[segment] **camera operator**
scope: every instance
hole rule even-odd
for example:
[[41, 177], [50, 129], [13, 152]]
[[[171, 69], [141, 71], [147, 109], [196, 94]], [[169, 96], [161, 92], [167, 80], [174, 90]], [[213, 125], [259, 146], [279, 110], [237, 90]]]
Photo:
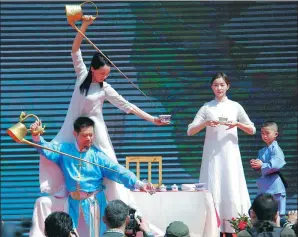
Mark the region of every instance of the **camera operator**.
[[[119, 200], [114, 200], [110, 202], [109, 202], [104, 212], [103, 220], [105, 224], [106, 224], [108, 229], [107, 230], [102, 237], [120, 237], [127, 236], [125, 237], [135, 236], [136, 228], [134, 228], [134, 230], [131, 235], [127, 235], [126, 232], [126, 226], [130, 224], [131, 220], [131, 216], [129, 214], [130, 208], [123, 201]], [[136, 221], [136, 226], [139, 230], [143, 231], [143, 235], [146, 237], [154, 237], [154, 236], [150, 231], [148, 227], [148, 224], [141, 220], [141, 221], [136, 218], [135, 223]]]

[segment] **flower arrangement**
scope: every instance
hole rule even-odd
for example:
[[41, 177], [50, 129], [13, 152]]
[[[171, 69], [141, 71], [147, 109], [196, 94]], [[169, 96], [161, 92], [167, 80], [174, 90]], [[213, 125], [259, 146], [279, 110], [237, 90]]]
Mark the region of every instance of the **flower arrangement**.
[[245, 215], [247, 214], [242, 214], [242, 215], [238, 213], [238, 217], [234, 218], [234, 216], [231, 220], [227, 220], [230, 222], [232, 229], [233, 227], [236, 233], [237, 233], [249, 227], [251, 227], [251, 222], [249, 216]]

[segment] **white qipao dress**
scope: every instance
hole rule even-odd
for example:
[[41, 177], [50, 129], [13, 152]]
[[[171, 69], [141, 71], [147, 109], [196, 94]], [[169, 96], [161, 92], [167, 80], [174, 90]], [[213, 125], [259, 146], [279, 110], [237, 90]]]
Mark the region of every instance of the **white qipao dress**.
[[[207, 185], [208, 190], [212, 193], [215, 205], [221, 220], [221, 231], [232, 233], [233, 231], [228, 220], [238, 215], [238, 213], [247, 213], [251, 205], [245, 178], [238, 142], [237, 127], [227, 130], [228, 126], [220, 125], [216, 127], [207, 126], [206, 131], [201, 168], [200, 171], [200, 182], [208, 184]], [[238, 121], [242, 123], [251, 125], [255, 131], [254, 125], [250, 120], [242, 106], [237, 102], [230, 100], [226, 97], [223, 101], [219, 102], [216, 99], [206, 103], [202, 106], [196, 115], [194, 121], [190, 124], [188, 129], [195, 127], [206, 121], [214, 120], [218, 121], [219, 116], [227, 117], [229, 121]]]
[[[118, 163], [104, 120], [102, 111], [104, 100], [107, 100], [111, 103], [127, 113], [129, 113], [134, 105], [128, 102], [111, 87], [108, 83], [104, 82], [101, 89], [99, 83], [91, 83], [88, 94], [89, 95], [81, 94], [79, 87], [86, 77], [88, 73], [86, 66], [83, 61], [80, 49], [79, 50], [72, 54], [72, 58], [77, 78], [74, 90], [64, 123], [61, 129], [53, 141], [57, 143], [74, 142], [73, 129], [73, 122], [80, 116], [90, 117], [95, 123], [95, 133], [94, 146], [102, 150], [109, 158]], [[40, 171], [39, 175], [41, 192], [45, 192], [57, 196], [66, 196], [65, 181], [61, 171], [58, 166], [54, 163], [41, 156], [40, 161]], [[127, 189], [122, 185], [110, 180], [105, 179], [104, 183], [106, 187], [105, 193], [108, 200], [120, 199], [131, 206], [135, 206], [132, 198]]]

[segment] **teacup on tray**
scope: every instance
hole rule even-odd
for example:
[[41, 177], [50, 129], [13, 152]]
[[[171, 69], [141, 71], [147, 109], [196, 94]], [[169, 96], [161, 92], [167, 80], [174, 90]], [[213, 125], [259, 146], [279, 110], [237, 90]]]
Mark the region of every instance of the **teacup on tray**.
[[228, 118], [227, 117], [219, 116], [218, 119], [220, 124], [225, 124], [228, 120]]

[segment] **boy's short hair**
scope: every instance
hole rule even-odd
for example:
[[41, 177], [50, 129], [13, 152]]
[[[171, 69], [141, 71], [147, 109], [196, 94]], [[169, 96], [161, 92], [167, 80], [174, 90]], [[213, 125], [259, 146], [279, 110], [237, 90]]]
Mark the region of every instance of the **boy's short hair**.
[[268, 121], [264, 122], [261, 126], [261, 128], [269, 127], [273, 129], [274, 131], [278, 132], [278, 124], [277, 126], [276, 122], [272, 121]]

